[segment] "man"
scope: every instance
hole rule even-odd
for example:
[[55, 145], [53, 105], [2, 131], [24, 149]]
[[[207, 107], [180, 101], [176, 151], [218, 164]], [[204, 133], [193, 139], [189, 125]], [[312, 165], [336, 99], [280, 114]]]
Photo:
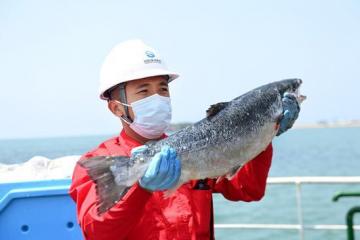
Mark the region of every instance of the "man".
[[[239, 170], [230, 180], [226, 178], [192, 180], [184, 184], [168, 197], [164, 198], [163, 191], [171, 188], [177, 184], [181, 171], [181, 163], [173, 148], [165, 147], [154, 156], [143, 176], [127, 192], [115, 205], [101, 215], [97, 213], [95, 185], [81, 166], [77, 165], [74, 171], [70, 194], [77, 204], [77, 213], [80, 226], [86, 239], [214, 239], [214, 227], [212, 193], [221, 193], [226, 198], [233, 201], [254, 201], [259, 200], [264, 196], [266, 181], [272, 158], [272, 148], [271, 143], [265, 150]], [[177, 78], [177, 74], [169, 71], [156, 51], [139, 40], [132, 40], [117, 45], [107, 57], [102, 67], [100, 77], [100, 97], [108, 102], [108, 107], [115, 116], [121, 119], [123, 129], [119, 135], [104, 142], [95, 149], [84, 155], [82, 159], [98, 156], [116, 155], [128, 156], [144, 151], [142, 145], [150, 140], [156, 140], [167, 137], [164, 132], [169, 125], [171, 117], [170, 95], [168, 83]], [[296, 100], [286, 96], [283, 100], [285, 110], [278, 135], [290, 128], [297, 117], [299, 110]]]

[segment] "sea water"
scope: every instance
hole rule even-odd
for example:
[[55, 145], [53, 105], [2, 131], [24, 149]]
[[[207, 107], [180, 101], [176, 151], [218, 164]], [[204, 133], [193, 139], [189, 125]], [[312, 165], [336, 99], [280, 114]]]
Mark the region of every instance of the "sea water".
[[[294, 129], [273, 140], [274, 152], [272, 165], [269, 175], [271, 177], [298, 176], [360, 176], [360, 128], [335, 128], [331, 129]], [[268, 185], [264, 198], [259, 202], [232, 202], [225, 199], [219, 194], [214, 194], [215, 223], [220, 224], [228, 223], [265, 224], [298, 224], [296, 205], [296, 194], [294, 185]], [[80, 155], [95, 147], [110, 136], [102, 136], [71, 137], [38, 139], [22, 139], [0, 140], [0, 164], [12, 164], [25, 162], [34, 156], [41, 156], [53, 159], [70, 155]], [[360, 198], [351, 198], [341, 199], [337, 202], [332, 202], [333, 195], [340, 191], [355, 191], [360, 192], [360, 186], [355, 184], [323, 184], [319, 185], [302, 185], [302, 200], [304, 220], [304, 224], [308, 225], [315, 224], [345, 224], [345, 215], [349, 208], [360, 205]], [[217, 239], [299, 239], [298, 230], [273, 230], [215, 229]], [[331, 230], [305, 230], [305, 239], [346, 239], [346, 234], [344, 230], [339, 231]], [[355, 218], [355, 224], [360, 224], [360, 213]], [[355, 236], [360, 237], [359, 230]]]
[[[272, 166], [270, 172], [270, 177], [304, 176], [360, 176], [360, 128], [335, 128], [333, 129], [295, 129], [284, 134], [273, 141], [274, 151]], [[243, 202], [232, 202], [228, 201], [218, 194], [214, 195], [215, 223], [280, 224], [298, 224], [298, 218], [296, 206], [296, 192], [295, 185], [268, 185], [265, 196], [260, 202], [247, 203]], [[319, 185], [302, 185], [303, 220], [305, 225], [320, 224], [345, 224], [345, 213], [353, 206], [360, 206], [360, 198], [347, 198], [341, 199], [337, 202], [332, 202], [332, 198], [338, 191], [355, 191], [360, 192], [360, 184], [323, 184]], [[216, 235], [218, 239], [291, 239], [300, 239], [298, 230], [242, 230], [216, 229]], [[338, 231], [332, 230], [305, 230], [305, 239], [315, 239], [336, 240], [347, 239], [345, 230]], [[355, 218], [355, 224], [360, 224], [360, 213]], [[355, 237], [360, 238], [359, 230]]]

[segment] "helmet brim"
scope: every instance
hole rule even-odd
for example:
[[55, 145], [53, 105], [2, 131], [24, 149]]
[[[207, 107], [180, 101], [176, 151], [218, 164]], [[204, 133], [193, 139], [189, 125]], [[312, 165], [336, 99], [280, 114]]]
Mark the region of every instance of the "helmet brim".
[[161, 76], [167, 76], [169, 77], [168, 81], [169, 83], [178, 78], [180, 74], [163, 69], [147, 69], [145, 72], [143, 69], [143, 71], [131, 74], [131, 75], [121, 78], [127, 80], [117, 81], [116, 83], [104, 90], [100, 88], [100, 98], [104, 100], [108, 100], [108, 98], [105, 93], [109, 90], [113, 88], [117, 85], [121, 83], [137, 80], [150, 77]]

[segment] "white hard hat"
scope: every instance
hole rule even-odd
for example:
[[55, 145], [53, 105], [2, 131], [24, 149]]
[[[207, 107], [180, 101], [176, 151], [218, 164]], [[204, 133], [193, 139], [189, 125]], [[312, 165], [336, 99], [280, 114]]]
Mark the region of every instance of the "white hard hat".
[[117, 44], [107, 56], [101, 68], [100, 75], [100, 98], [106, 100], [107, 98], [104, 94], [106, 91], [119, 84], [125, 82], [138, 79], [155, 76], [166, 75], [169, 77], [169, 82], [177, 78], [179, 75], [168, 70], [157, 51], [146, 45], [140, 40], [130, 40]]

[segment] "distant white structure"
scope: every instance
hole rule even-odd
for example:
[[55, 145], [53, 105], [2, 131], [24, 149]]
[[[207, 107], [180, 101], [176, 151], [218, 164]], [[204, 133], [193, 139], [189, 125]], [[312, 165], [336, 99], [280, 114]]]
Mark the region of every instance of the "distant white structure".
[[80, 156], [76, 155], [72, 156], [66, 156], [55, 159], [50, 159], [45, 157], [39, 156], [35, 156], [26, 162], [19, 164], [0, 164], [0, 183], [13, 182], [25, 181], [44, 180], [56, 179], [71, 178], [73, 170], [77, 161], [79, 160]]

